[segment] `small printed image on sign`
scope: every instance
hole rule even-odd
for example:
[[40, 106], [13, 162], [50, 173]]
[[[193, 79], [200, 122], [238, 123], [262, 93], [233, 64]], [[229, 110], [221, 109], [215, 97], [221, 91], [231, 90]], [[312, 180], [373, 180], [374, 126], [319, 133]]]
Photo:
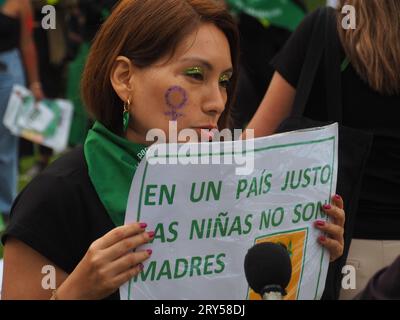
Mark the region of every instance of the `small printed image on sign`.
[[[255, 242], [255, 244], [266, 242], [279, 243], [284, 245], [287, 249], [291, 260], [292, 268], [292, 276], [287, 288], [286, 287], [287, 294], [284, 298], [284, 300], [297, 300], [299, 292], [301, 278], [304, 262], [304, 255], [305, 243], [307, 236], [307, 229], [303, 229], [286, 233], [282, 233], [259, 238]], [[260, 295], [256, 293], [249, 287], [248, 298], [250, 300], [261, 300]]]

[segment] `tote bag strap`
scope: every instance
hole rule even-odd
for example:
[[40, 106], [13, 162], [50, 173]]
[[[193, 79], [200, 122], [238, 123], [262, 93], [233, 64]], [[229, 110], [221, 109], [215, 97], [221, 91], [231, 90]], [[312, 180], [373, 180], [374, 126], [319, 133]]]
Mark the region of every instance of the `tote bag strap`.
[[318, 16], [314, 24], [310, 44], [308, 48], [296, 90], [296, 94], [293, 106], [292, 116], [299, 117], [303, 116], [305, 109], [319, 65], [322, 59], [325, 39], [324, 27], [324, 20], [327, 19], [327, 9], [319, 9]]
[[326, 105], [328, 117], [329, 120], [340, 123], [342, 122], [342, 98], [341, 75], [340, 47], [339, 36], [337, 30], [337, 24], [336, 11], [332, 8], [326, 9], [327, 13], [325, 33], [325, 60], [324, 58], [325, 69], [326, 101]]

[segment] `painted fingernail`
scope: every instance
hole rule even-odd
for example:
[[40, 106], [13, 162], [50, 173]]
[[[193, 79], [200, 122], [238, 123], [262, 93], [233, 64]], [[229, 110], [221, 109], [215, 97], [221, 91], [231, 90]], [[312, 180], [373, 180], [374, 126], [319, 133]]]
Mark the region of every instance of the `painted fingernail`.
[[316, 220], [315, 225], [321, 227], [325, 226], [325, 222], [323, 221], [317, 221]]
[[337, 200], [341, 200], [341, 196], [340, 195], [336, 195], [333, 197]]
[[150, 231], [149, 233], [148, 231], [148, 235], [151, 239], [154, 238], [155, 234], [155, 232], [154, 231]]
[[147, 225], [146, 223], [139, 223], [140, 228], [144, 229], [148, 226]]
[[317, 239], [321, 242], [325, 242], [326, 241], [326, 237], [325, 236], [321, 236]]
[[327, 210], [328, 210], [332, 208], [330, 204], [326, 204], [322, 207]]
[[150, 249], [148, 249], [146, 250], [149, 255], [151, 255], [153, 251]]
[[143, 270], [144, 268], [144, 266], [141, 262], [138, 266], [140, 270]]

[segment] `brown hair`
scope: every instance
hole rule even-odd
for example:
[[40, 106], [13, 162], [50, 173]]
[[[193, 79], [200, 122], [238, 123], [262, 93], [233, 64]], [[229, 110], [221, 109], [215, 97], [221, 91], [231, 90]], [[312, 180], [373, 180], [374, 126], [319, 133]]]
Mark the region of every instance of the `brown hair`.
[[118, 135], [122, 133], [122, 123], [123, 103], [116, 94], [111, 84], [110, 75], [114, 62], [119, 55], [129, 57], [138, 68], [147, 68], [162, 58], [173, 54], [179, 43], [187, 36], [199, 28], [200, 24], [208, 22], [212, 23], [226, 35], [230, 46], [234, 71], [231, 85], [228, 89], [228, 100], [226, 108], [220, 119], [220, 125], [223, 127], [227, 125], [230, 107], [233, 102], [237, 81], [239, 45], [239, 38], [236, 24], [221, 0], [122, 0], [117, 5], [108, 19], [104, 23], [96, 36], [90, 51], [84, 71], [81, 84], [81, 89], [84, 102], [92, 116]]
[[[340, 0], [338, 10], [338, 28], [342, 44], [348, 58], [359, 75], [369, 84], [371, 88], [383, 94], [400, 94], [400, 43], [399, 39], [400, 21], [400, 0]], [[356, 29], [345, 30], [341, 25], [342, 18], [341, 9], [344, 5], [350, 5], [354, 7], [356, 11], [357, 21]]]

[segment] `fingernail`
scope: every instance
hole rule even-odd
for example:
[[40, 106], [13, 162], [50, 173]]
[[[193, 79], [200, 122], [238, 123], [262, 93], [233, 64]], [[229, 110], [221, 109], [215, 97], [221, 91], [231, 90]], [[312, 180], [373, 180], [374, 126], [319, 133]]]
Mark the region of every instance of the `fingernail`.
[[326, 204], [322, 207], [327, 210], [328, 210], [332, 208], [330, 204]]
[[148, 249], [146, 250], [149, 255], [151, 255], [153, 251], [150, 249]]
[[333, 197], [337, 200], [341, 200], [341, 196], [340, 195], [336, 195]]
[[326, 237], [325, 236], [321, 236], [317, 239], [321, 242], [325, 242], [326, 241]]
[[325, 226], [325, 222], [323, 221], [317, 221], [316, 220], [315, 225], [321, 227]]
[[155, 234], [155, 232], [154, 231], [150, 231], [149, 233], [148, 231], [148, 235], [151, 239], [154, 238]]
[[138, 265], [140, 270], [143, 270], [144, 269], [144, 265], [141, 263]]
[[141, 223], [139, 224], [140, 228], [145, 229], [147, 226], [147, 224], [145, 223]]

